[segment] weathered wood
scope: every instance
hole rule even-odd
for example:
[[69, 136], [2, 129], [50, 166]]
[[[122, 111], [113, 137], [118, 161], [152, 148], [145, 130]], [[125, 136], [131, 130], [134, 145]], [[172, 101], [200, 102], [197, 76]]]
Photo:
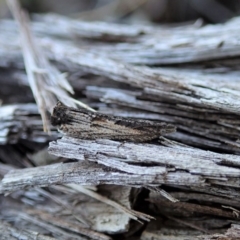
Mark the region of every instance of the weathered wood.
[[[60, 71], [68, 73], [68, 79], [76, 93], [76, 97], [97, 110], [99, 114], [112, 114], [116, 120], [119, 116], [135, 118], [131, 123], [139, 119], [168, 122], [177, 126], [177, 132], [168, 135], [168, 139], [162, 137], [146, 144], [112, 141], [95, 137], [91, 140], [82, 139], [82, 134], [79, 139], [66, 136], [50, 144], [49, 152], [60, 158], [50, 161], [56, 163], [44, 166], [37, 166], [45, 161], [35, 160], [35, 151], [47, 147], [49, 141], [62, 136], [53, 130], [53, 136], [49, 136], [42, 132], [40, 116], [35, 105], [22, 104], [0, 107], [0, 148], [1, 174], [0, 192], [9, 196], [0, 196], [0, 217], [7, 221], [14, 219], [11, 229], [4, 223], [2, 227], [14, 233], [19, 233], [18, 227], [24, 230], [24, 236], [34, 236], [30, 230], [35, 229], [44, 240], [46, 234], [61, 239], [110, 239], [112, 234], [127, 234], [117, 237], [124, 239], [136, 232], [143, 232], [140, 239], [169, 239], [173, 236], [177, 239], [236, 239], [239, 235], [239, 215], [240, 147], [239, 143], [240, 129], [240, 108], [239, 65], [240, 47], [238, 37], [240, 17], [223, 24], [205, 26], [197, 28], [192, 25], [181, 27], [129, 26], [107, 23], [89, 23], [51, 15], [45, 15], [32, 24], [32, 30], [38, 44], [37, 49], [44, 49], [36, 56], [32, 48], [25, 50], [25, 54], [30, 53], [36, 57], [34, 61], [40, 70], [29, 65], [30, 71], [44, 80], [43, 94], [62, 96], [59, 83]], [[11, 21], [0, 20], [0, 81], [3, 85], [0, 90], [1, 99], [4, 103], [24, 102], [33, 101], [33, 97], [27, 89], [26, 78], [16, 25]], [[137, 65], [148, 65], [171, 65], [171, 67], [152, 68]], [[130, 219], [150, 222], [144, 226]], [[24, 169], [13, 169], [18, 167], [29, 167]], [[38, 159], [47, 157], [39, 154]], [[149, 214], [158, 220], [154, 222]], [[229, 228], [232, 222], [237, 223]]]
[[[100, 100], [105, 103], [116, 104], [121, 107], [122, 106], [126, 107], [127, 106], [129, 110], [124, 112], [124, 114], [115, 107], [114, 114], [118, 116], [123, 116], [128, 113], [128, 117], [139, 117], [132, 110], [131, 113], [129, 107], [151, 112], [158, 113], [154, 115], [146, 114], [144, 118], [152, 118], [156, 120], [167, 121], [175, 124], [180, 131], [182, 130], [189, 135], [185, 139], [182, 133], [178, 132], [175, 134], [171, 134], [171, 138], [181, 141], [187, 144], [191, 144], [200, 147], [204, 147], [222, 150], [225, 149], [230, 152], [234, 151], [239, 153], [240, 149], [240, 145], [235, 141], [240, 135], [239, 127], [240, 123], [236, 115], [203, 108], [195, 108], [182, 104], [164, 103], [147, 100], [141, 100], [141, 91], [129, 91], [118, 89], [88, 86], [86, 90], [87, 97]], [[199, 141], [195, 140], [195, 144], [190, 140], [195, 137]], [[107, 111], [110, 112], [111, 108]]]
[[191, 203], [185, 202], [181, 202], [173, 203], [164, 199], [160, 196], [159, 195], [157, 196], [150, 196], [149, 201], [153, 203], [159, 208], [159, 212], [168, 216], [168, 215], [172, 216], [183, 216], [187, 217], [192, 216], [197, 216], [200, 214], [205, 215], [209, 215], [217, 217], [221, 217], [231, 219], [238, 219], [239, 215], [237, 211], [234, 214], [234, 210], [229, 209], [219, 208], [202, 204]]
[[[48, 60], [34, 38], [29, 28], [28, 23], [28, 17], [27, 13], [22, 10], [20, 4], [15, 0], [7, 0], [7, 3], [18, 25], [19, 30], [20, 34], [22, 51], [23, 55], [25, 68], [27, 73], [29, 84], [31, 88], [34, 98], [38, 106], [39, 112], [42, 118], [44, 131], [50, 133], [50, 125], [47, 116], [47, 111], [50, 112], [56, 102], [56, 98], [60, 99], [62, 98], [66, 101], [69, 106], [75, 106], [75, 103], [71, 99], [67, 93], [73, 93], [73, 89], [66, 79], [60, 73]], [[54, 92], [50, 90], [53, 88]]]
[[[49, 36], [60, 42], [66, 40], [77, 38], [99, 40], [99, 44], [92, 44], [87, 41], [81, 41], [81, 45], [89, 51], [93, 53], [100, 53], [106, 56], [126, 62], [137, 64], [151, 65], [168, 64], [177, 64], [207, 61], [217, 59], [239, 57], [240, 53], [240, 47], [238, 42], [233, 40], [238, 38], [239, 25], [240, 19], [238, 18], [233, 19], [224, 24], [208, 25], [203, 27], [197, 28], [193, 26], [175, 27], [150, 27], [137, 25], [131, 26], [128, 25], [96, 22], [91, 23], [71, 20], [60, 16], [52, 15], [46, 15], [41, 17], [39, 22], [35, 22], [32, 27], [36, 36]], [[1, 31], [6, 30], [10, 33], [16, 31], [13, 22], [4, 20], [1, 24]], [[115, 44], [108, 44], [109, 41], [115, 41]], [[54, 26], [51, 25], [54, 21]]]
[[[88, 160], [98, 162], [99, 159], [104, 163], [105, 158], [113, 159], [120, 162], [153, 164], [166, 167], [166, 172], [169, 165], [170, 170], [184, 170], [191, 173], [209, 177], [218, 177], [222, 178], [229, 177], [238, 177], [240, 172], [240, 157], [235, 155], [222, 154], [191, 148], [184, 147], [180, 148], [171, 148], [153, 144], [145, 144], [125, 143], [107, 140], [102, 140], [90, 141], [77, 139], [69, 137], [64, 137], [56, 142], [50, 142], [49, 152], [54, 155], [61, 156], [66, 158], [82, 160]], [[114, 169], [114, 164], [111, 165]]]
[[[191, 234], [191, 233], [189, 230], [181, 231], [178, 236], [174, 236], [174, 240], [190, 240], [194, 239], [199, 240], [213, 240], [217, 239], [222, 240], [235, 240], [239, 239], [240, 230], [240, 226], [237, 224], [233, 224], [232, 223], [231, 228], [228, 229], [225, 234], [218, 234], [200, 235], [200, 236], [195, 233]], [[161, 231], [152, 231], [154, 232], [148, 231], [144, 231], [140, 239], [143, 240], [165, 240], [172, 239], [173, 234], [176, 235], [173, 233], [168, 236], [165, 232], [161, 233]]]
[[[91, 184], [95, 185], [100, 183], [105, 184], [128, 185], [144, 186], [145, 185], [158, 185], [162, 184], [178, 187], [187, 187], [194, 189], [212, 193], [214, 187], [216, 192], [219, 196], [231, 197], [235, 197], [234, 189], [239, 187], [238, 181], [240, 172], [239, 165], [239, 156], [221, 154], [184, 147], [173, 148], [148, 144], [121, 143], [108, 140], [103, 140], [91, 141], [74, 139], [67, 136], [56, 142], [52, 142], [49, 149], [50, 153], [63, 157], [81, 160], [77, 163], [72, 163], [58, 164], [41, 167], [10, 171], [2, 180], [1, 192], [5, 193], [32, 186], [45, 186], [53, 184], [75, 183], [84, 185]], [[143, 163], [152, 165], [148, 167], [132, 166], [132, 163], [139, 164]], [[84, 161], [83, 160], [98, 162], [107, 166], [107, 168], [96, 164]], [[228, 187], [224, 190], [226, 183]], [[229, 191], [233, 193], [230, 196]]]
[[[90, 237], [92, 239], [104, 240], [112, 238], [98, 232], [104, 232], [109, 234], [113, 234], [127, 232], [130, 226], [130, 220], [133, 219], [139, 221], [138, 219], [149, 221], [153, 217], [133, 210], [134, 203], [133, 201], [137, 196], [140, 191], [134, 191], [131, 187], [111, 186], [113, 185], [103, 186], [90, 190], [90, 186], [86, 188], [73, 184], [70, 185], [51, 187], [50, 192], [45, 190], [36, 188], [23, 191], [18, 191], [17, 194], [21, 196], [22, 200], [25, 204], [18, 202], [14, 202], [11, 196], [4, 198], [2, 197], [0, 212], [1, 216], [6, 219], [19, 217], [22, 221], [20, 227], [24, 227], [33, 218], [33, 224], [39, 226], [38, 231], [41, 233], [47, 224], [47, 230], [55, 236], [63, 236], [68, 232], [76, 233], [81, 235]], [[60, 227], [64, 231], [58, 231]]]
[[30, 231], [28, 230], [18, 229], [14, 227], [13, 227], [9, 224], [7, 222], [1, 221], [0, 224], [0, 236], [2, 240], [13, 240], [20, 239], [39, 240], [55, 240], [56, 238], [45, 236], [36, 232]]
[[57, 138], [60, 134], [53, 128], [51, 128], [52, 132], [52, 135], [47, 135], [49, 134], [43, 132], [42, 121], [36, 104], [17, 104], [13, 105], [7, 105], [0, 107], [0, 145], [8, 144], [12, 144], [16, 143], [21, 140], [32, 142], [41, 143], [46, 143]]
[[45, 43], [45, 48], [50, 55], [52, 59], [62, 62], [65, 61], [70, 62], [73, 64], [77, 64], [83, 68], [87, 72], [101, 75], [113, 80], [129, 84], [133, 86], [143, 88], [145, 94], [155, 96], [157, 99], [167, 101], [187, 104], [196, 107], [201, 107], [208, 108], [239, 115], [239, 92], [237, 91], [230, 85], [228, 90], [225, 88], [221, 89], [216, 81], [209, 82], [209, 79], [201, 77], [201, 80], [194, 78], [190, 78], [186, 76], [179, 77], [179, 76], [163, 69], [154, 70], [146, 67], [139, 67], [121, 63], [97, 54], [93, 54], [75, 47], [70, 47], [66, 49], [62, 46], [54, 42], [49, 41]]
[[161, 184], [175, 184], [181, 186], [196, 186], [207, 185], [202, 177], [196, 176], [185, 172], [171, 173], [167, 174], [167, 179], [164, 174], [162, 175], [145, 175], [136, 173], [134, 174], [126, 173], [118, 171], [112, 171], [112, 169], [101, 166], [97, 164], [83, 161], [84, 162], [73, 163], [55, 164], [48, 166], [15, 170], [11, 171], [5, 175], [2, 181], [0, 189], [0, 193], [6, 193], [33, 186], [49, 186], [55, 184], [61, 184], [74, 183], [83, 185], [87, 185], [108, 184], [137, 186], [148, 185], [157, 186]]
[[68, 221], [60, 219], [51, 215], [50, 213], [46, 213], [42, 211], [32, 210], [28, 210], [30, 211], [25, 211], [29, 214], [35, 216], [33, 215], [37, 215], [40, 219], [45, 221], [47, 223], [52, 224], [56, 226], [68, 230], [66, 231], [71, 231], [76, 233], [82, 235], [89, 237], [92, 239], [97, 240], [111, 240], [112, 238], [103, 234], [96, 232], [88, 228], [85, 228], [75, 223], [71, 222], [69, 223]]
[[[161, 113], [161, 119], [166, 118], [176, 124], [181, 132], [177, 133], [175, 139], [184, 143], [207, 149], [209, 145], [211, 150], [222, 151], [239, 154], [239, 150], [240, 146], [237, 140], [239, 137], [239, 121], [233, 119], [238, 119], [240, 106], [237, 80], [234, 74], [226, 74], [224, 78], [219, 74], [204, 74], [187, 69], [179, 71], [179, 69], [152, 69], [145, 67], [138, 67], [110, 59], [99, 51], [98, 53], [90, 53], [89, 49], [81, 49], [75, 45], [68, 41], [68, 48], [64, 47], [67, 42], [55, 41], [50, 38], [43, 40], [39, 39], [50, 58], [56, 60], [66, 66], [69, 71], [73, 71], [76, 66], [86, 73], [91, 73], [106, 77], [122, 84], [129, 84], [140, 89], [135, 96], [129, 96], [128, 92], [121, 92], [119, 88], [112, 92], [108, 90], [104, 93], [99, 89], [101, 96], [97, 93], [100, 100], [108, 103], [117, 104], [123, 106], [129, 106], [157, 113]], [[91, 98], [97, 92], [92, 88], [87, 88], [87, 96]], [[17, 49], [17, 43], [13, 41], [11, 49]], [[212, 37], [217, 37], [217, 31], [213, 31]], [[10, 44], [10, 41], [7, 42], [3, 39], [4, 44]], [[226, 24], [226, 30], [230, 25]], [[229, 81], [229, 75], [231, 75], [231, 81]], [[210, 26], [214, 28], [219, 26]]]

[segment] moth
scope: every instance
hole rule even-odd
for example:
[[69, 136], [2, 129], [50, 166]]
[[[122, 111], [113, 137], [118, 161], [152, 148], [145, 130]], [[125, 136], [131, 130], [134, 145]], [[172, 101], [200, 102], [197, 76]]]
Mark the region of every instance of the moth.
[[95, 112], [90, 111], [82, 108], [80, 109], [71, 108], [64, 105], [60, 102], [58, 102], [54, 109], [51, 117], [51, 121], [52, 125], [57, 126], [59, 130], [69, 136], [76, 138], [93, 140], [96, 139], [101, 139], [122, 140], [134, 142], [143, 142], [158, 138], [159, 136], [171, 133], [175, 131], [175, 127], [171, 124], [146, 120], [141, 120], [129, 118], [117, 117], [109, 115], [106, 115]]

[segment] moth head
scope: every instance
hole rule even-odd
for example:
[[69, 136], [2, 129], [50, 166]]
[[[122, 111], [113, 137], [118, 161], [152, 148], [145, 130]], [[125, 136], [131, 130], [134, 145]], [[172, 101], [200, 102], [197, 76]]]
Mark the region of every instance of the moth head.
[[58, 126], [65, 123], [69, 121], [69, 118], [66, 112], [67, 112], [67, 107], [63, 104], [60, 102], [59, 101], [55, 107], [54, 106], [53, 112], [51, 116], [51, 124], [54, 126]]

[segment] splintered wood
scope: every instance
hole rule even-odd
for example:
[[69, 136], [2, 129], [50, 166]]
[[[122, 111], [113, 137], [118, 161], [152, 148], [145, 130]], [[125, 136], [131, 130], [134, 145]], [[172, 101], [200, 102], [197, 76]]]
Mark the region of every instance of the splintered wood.
[[[100, 240], [123, 239], [174, 239], [183, 240], [240, 239], [240, 140], [240, 88], [239, 81], [240, 46], [239, 42], [240, 18], [233, 19], [223, 24], [202, 26], [188, 25], [175, 27], [159, 26], [135, 26], [95, 22], [83, 22], [51, 14], [35, 16], [30, 26], [18, 14], [19, 9], [12, 8], [20, 28], [11, 20], [0, 20], [0, 93], [1, 97], [0, 116], [0, 239], [93, 239]], [[38, 110], [40, 105], [33, 102], [38, 95], [45, 109], [53, 113], [46, 116], [52, 123], [50, 136], [43, 131], [41, 115]], [[17, 36], [20, 29], [23, 52]], [[68, 96], [67, 91], [76, 93], [73, 99]], [[60, 102], [55, 106], [57, 97]]]

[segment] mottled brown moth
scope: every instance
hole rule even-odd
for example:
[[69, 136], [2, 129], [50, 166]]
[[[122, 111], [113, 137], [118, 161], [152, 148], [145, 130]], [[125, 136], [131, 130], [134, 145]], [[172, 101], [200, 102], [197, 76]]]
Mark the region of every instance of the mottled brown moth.
[[161, 135], [164, 135], [175, 131], [175, 127], [173, 125], [165, 123], [146, 120], [141, 120], [129, 118], [117, 117], [109, 115], [106, 115], [95, 112], [90, 111], [82, 108], [80, 109], [71, 108], [64, 105], [60, 102], [58, 102], [54, 109], [51, 117], [51, 121], [52, 125], [57, 126], [59, 130], [69, 136], [82, 139], [90, 139], [88, 140], [100, 139], [123, 140], [135, 142], [140, 142], [149, 141], [157, 138]]

